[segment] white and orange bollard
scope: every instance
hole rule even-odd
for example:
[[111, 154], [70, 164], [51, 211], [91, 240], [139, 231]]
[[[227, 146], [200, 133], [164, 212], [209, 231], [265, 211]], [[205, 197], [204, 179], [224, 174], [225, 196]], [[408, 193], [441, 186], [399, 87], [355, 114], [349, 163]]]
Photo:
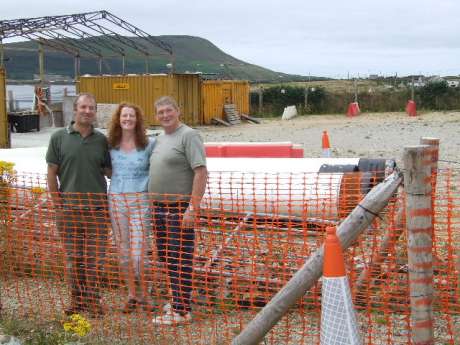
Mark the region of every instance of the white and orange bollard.
[[324, 249], [324, 263], [323, 268], [322, 291], [321, 325], [320, 340], [321, 345], [361, 345], [362, 341], [359, 332], [358, 325], [354, 308], [352, 301], [348, 279], [346, 275], [343, 253], [339, 240], [337, 236], [335, 227], [328, 227]]
[[326, 130], [324, 130], [322, 136], [322, 157], [327, 158], [331, 157], [331, 153], [330, 142], [328, 134]]

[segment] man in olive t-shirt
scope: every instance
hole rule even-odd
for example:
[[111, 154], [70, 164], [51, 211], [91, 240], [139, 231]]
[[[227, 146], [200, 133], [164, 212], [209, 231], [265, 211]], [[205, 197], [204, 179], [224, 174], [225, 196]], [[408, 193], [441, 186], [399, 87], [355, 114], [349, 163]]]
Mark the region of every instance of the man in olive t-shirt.
[[155, 101], [156, 116], [164, 130], [164, 134], [157, 137], [156, 143], [150, 159], [149, 190], [153, 199], [154, 211], [154, 231], [159, 259], [166, 263], [172, 295], [172, 302], [164, 307], [165, 315], [155, 317], [152, 321], [156, 324], [166, 324], [171, 325], [191, 321], [191, 302], [193, 259], [195, 244], [195, 233], [193, 227], [199, 214], [201, 200], [205, 191], [207, 177], [206, 160], [203, 142], [198, 132], [179, 121], [180, 112], [176, 102], [173, 98], [166, 96]]
[[59, 130], [52, 135], [46, 156], [48, 167], [47, 178], [48, 186], [56, 209], [58, 228], [64, 243], [71, 288], [71, 305], [65, 310], [66, 314], [72, 314], [87, 311], [94, 314], [102, 314], [102, 309], [99, 303], [100, 298], [98, 283], [98, 267], [105, 255], [107, 245], [108, 231], [106, 219], [107, 207], [106, 199], [107, 187], [104, 174], [110, 174], [110, 160], [107, 140], [103, 134], [94, 130], [93, 124], [96, 114], [96, 103], [94, 97], [90, 94], [79, 94], [74, 103], [74, 121], [66, 128]]

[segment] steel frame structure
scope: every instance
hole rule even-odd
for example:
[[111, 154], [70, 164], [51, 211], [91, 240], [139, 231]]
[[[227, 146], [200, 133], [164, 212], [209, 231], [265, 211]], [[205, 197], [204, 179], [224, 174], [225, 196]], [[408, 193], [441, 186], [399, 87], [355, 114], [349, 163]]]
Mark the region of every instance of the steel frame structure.
[[[146, 73], [148, 73], [148, 60], [153, 54], [153, 48], [158, 48], [168, 56], [170, 61], [174, 67], [174, 56], [172, 48], [168, 43], [150, 35], [141, 29], [106, 11], [101, 11], [65, 15], [7, 20], [0, 20], [0, 65], [3, 65], [3, 57], [2, 42], [6, 39], [17, 37], [22, 37], [39, 43], [39, 51], [43, 46], [47, 46], [53, 50], [61, 51], [74, 56], [76, 69], [75, 74], [79, 75], [79, 57], [91, 57], [99, 59], [100, 73], [103, 58], [110, 57], [121, 57], [123, 73], [125, 73], [125, 57], [133, 52], [145, 58], [146, 66]], [[123, 35], [125, 34], [132, 35], [138, 39]]]

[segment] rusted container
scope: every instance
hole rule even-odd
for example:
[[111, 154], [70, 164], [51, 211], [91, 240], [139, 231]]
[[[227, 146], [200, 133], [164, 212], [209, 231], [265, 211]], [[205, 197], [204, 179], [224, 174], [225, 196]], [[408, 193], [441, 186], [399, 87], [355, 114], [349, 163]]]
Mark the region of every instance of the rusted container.
[[0, 67], [0, 148], [9, 148], [8, 131], [8, 117], [6, 107], [6, 76], [4, 68]]

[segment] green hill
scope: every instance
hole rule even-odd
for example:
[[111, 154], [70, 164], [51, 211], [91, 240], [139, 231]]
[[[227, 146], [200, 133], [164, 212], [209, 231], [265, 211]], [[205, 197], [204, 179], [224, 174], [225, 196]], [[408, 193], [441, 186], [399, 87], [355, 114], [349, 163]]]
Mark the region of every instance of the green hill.
[[[209, 41], [202, 38], [190, 36], [166, 35], [158, 37], [172, 46], [175, 56], [175, 69], [176, 73], [200, 72], [222, 78], [235, 79], [245, 79], [255, 82], [293, 81], [306, 80], [304, 76], [291, 75], [273, 71], [262, 67], [244, 62], [225, 53]], [[29, 41], [4, 44], [7, 74], [9, 79], [33, 79], [33, 75], [38, 73], [38, 46], [36, 42]], [[72, 78], [74, 74], [74, 58], [68, 54], [47, 49], [45, 55], [45, 69], [47, 74], [55, 74], [64, 75]], [[149, 73], [167, 73], [168, 69], [166, 65], [169, 61], [169, 57], [159, 49], [152, 49], [152, 57], [148, 58]], [[106, 50], [101, 46], [104, 56], [102, 73], [109, 74], [119, 74], [122, 70], [122, 61], [120, 57], [115, 57], [113, 52]], [[126, 73], [145, 73], [145, 59], [136, 55], [134, 50], [127, 49], [126, 68]], [[99, 63], [96, 58], [86, 57], [82, 54], [80, 68], [81, 74], [99, 74]], [[110, 36], [102, 38], [107, 41], [114, 40]]]

